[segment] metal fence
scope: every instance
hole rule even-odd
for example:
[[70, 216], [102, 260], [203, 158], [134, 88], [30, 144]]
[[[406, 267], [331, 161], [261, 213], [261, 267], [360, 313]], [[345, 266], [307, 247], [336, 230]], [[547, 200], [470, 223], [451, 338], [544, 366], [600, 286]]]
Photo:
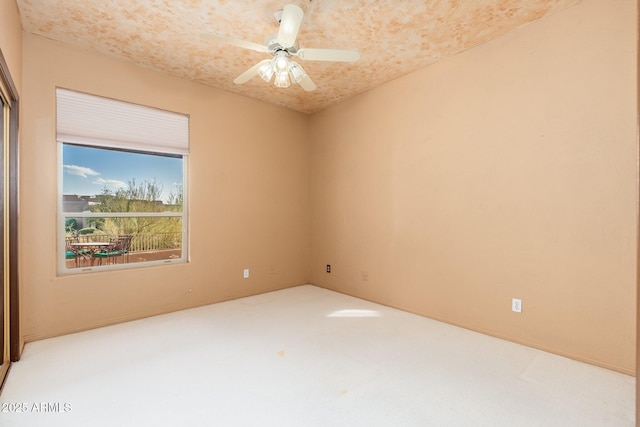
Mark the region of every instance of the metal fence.
[[[166, 233], [144, 233], [134, 234], [131, 241], [130, 252], [151, 251], [173, 249], [181, 249], [182, 241], [182, 233], [178, 232], [168, 232]], [[119, 235], [97, 234], [88, 234], [84, 235], [79, 235], [78, 238], [80, 242], [99, 242], [108, 241], [111, 239], [116, 239]]]

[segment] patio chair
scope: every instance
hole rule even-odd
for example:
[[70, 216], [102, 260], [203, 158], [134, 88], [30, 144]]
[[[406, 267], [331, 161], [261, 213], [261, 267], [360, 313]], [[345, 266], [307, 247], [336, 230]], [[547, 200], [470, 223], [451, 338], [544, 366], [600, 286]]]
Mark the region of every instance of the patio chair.
[[131, 235], [119, 235], [118, 240], [119, 238], [121, 252], [122, 250], [123, 263], [127, 262], [128, 263], [131, 243], [133, 236]]
[[92, 256], [98, 260], [98, 265], [102, 265], [102, 260], [106, 260], [107, 265], [112, 258], [115, 264], [115, 258], [122, 254], [122, 249], [121, 242], [119, 238], [110, 238], [108, 247], [101, 251], [95, 253], [94, 252]]
[[66, 253], [65, 255], [65, 259], [74, 259], [75, 261], [76, 267], [79, 267], [81, 261], [86, 261], [89, 254], [87, 250], [80, 249], [71, 245], [74, 243], [79, 243], [79, 239], [77, 236], [65, 237], [65, 249]]
[[66, 237], [65, 240], [65, 252], [66, 250], [65, 259], [68, 259], [67, 260], [71, 259], [75, 260], [76, 267], [78, 267], [78, 254], [76, 250], [71, 245], [77, 238], [70, 237]]

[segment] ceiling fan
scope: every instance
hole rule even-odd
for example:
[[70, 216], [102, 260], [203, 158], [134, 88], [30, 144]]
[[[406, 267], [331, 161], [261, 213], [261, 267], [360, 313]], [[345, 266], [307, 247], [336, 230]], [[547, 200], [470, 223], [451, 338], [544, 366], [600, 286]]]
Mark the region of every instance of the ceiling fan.
[[269, 53], [273, 58], [261, 61], [234, 79], [234, 83], [243, 84], [258, 75], [268, 83], [275, 76], [274, 85], [283, 88], [289, 87], [293, 81], [298, 84], [306, 91], [316, 90], [316, 86], [300, 65], [291, 59], [294, 56], [304, 60], [349, 62], [357, 61], [361, 56], [357, 50], [318, 49], [312, 48], [299, 48], [296, 40], [303, 17], [303, 12], [301, 8], [293, 4], [288, 4], [281, 10], [274, 13], [280, 25], [278, 33], [268, 37], [264, 45], [247, 41], [210, 34], [201, 34], [203, 38], [217, 42], [228, 44], [264, 53]]

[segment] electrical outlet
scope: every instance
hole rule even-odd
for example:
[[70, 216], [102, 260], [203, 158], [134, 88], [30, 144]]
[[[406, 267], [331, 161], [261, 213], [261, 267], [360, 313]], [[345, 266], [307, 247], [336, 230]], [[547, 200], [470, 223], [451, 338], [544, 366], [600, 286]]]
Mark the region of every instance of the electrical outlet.
[[249, 269], [244, 269], [243, 273], [243, 277], [246, 279], [250, 278], [249, 277]]
[[361, 274], [362, 281], [368, 281], [368, 272], [366, 271], [362, 271]]
[[522, 303], [521, 299], [513, 298], [512, 301], [512, 311], [517, 313], [521, 313], [522, 311]]
[[326, 273], [331, 273], [331, 266], [332, 265], [328, 264], [326, 266]]

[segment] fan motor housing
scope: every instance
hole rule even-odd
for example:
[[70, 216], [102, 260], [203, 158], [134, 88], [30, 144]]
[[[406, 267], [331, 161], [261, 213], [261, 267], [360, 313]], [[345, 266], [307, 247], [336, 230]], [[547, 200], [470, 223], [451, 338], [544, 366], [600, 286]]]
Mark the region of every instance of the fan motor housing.
[[290, 55], [294, 55], [298, 50], [299, 46], [296, 40], [295, 45], [288, 48], [285, 48], [280, 45], [277, 40], [278, 35], [275, 34], [270, 36], [266, 39], [265, 44], [272, 55], [279, 51], [283, 51]]

